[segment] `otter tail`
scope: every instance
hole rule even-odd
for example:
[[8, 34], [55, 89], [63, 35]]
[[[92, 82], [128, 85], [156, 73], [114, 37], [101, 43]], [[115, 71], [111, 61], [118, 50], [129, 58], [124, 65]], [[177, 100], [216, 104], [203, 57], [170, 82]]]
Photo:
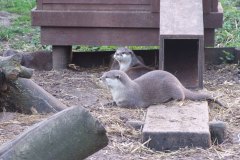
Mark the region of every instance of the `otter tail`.
[[185, 99], [194, 100], [200, 100], [198, 101], [205, 100], [212, 101], [223, 107], [224, 105], [216, 99], [210, 95], [205, 93], [200, 93], [189, 90], [185, 88], [184, 87]]
[[184, 91], [185, 97], [186, 99], [195, 100], [204, 100], [211, 99], [211, 96], [207, 94], [195, 92], [187, 89], [185, 88], [184, 87]]

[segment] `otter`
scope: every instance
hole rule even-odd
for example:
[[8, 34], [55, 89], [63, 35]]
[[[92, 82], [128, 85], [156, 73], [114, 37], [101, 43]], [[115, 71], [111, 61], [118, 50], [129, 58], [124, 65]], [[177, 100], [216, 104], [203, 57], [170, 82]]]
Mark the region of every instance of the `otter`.
[[152, 71], [154, 70], [145, 66], [135, 66], [137, 67], [132, 67], [128, 69], [125, 73], [129, 76], [129, 78], [133, 80], [147, 73], [148, 72]]
[[[112, 62], [113, 66], [112, 64], [111, 70], [114, 70], [119, 68], [119, 70], [124, 71], [131, 79], [135, 79], [148, 72], [152, 71], [152, 69], [146, 66], [141, 58], [142, 57], [137, 57], [132, 50], [131, 50], [126, 47], [121, 47], [117, 49], [113, 56], [113, 57], [115, 61]], [[117, 63], [120, 66], [118, 67], [117, 68]]]
[[117, 49], [113, 56], [113, 58], [119, 63], [120, 69], [118, 70], [124, 71], [124, 72], [128, 70], [131, 67], [141, 66], [143, 65], [145, 66], [137, 57], [134, 53], [133, 51], [126, 47], [121, 47]]
[[176, 77], [167, 71], [157, 70], [149, 72], [134, 80], [130, 79], [127, 74], [122, 71], [118, 70], [110, 70], [112, 71], [105, 72], [100, 79], [108, 86], [112, 95], [113, 99], [117, 106], [122, 107], [138, 107], [145, 108], [151, 105], [161, 103], [167, 102], [173, 99], [176, 100], [182, 100], [186, 99], [193, 100], [211, 100], [215, 101], [209, 94], [199, 93], [186, 89]]

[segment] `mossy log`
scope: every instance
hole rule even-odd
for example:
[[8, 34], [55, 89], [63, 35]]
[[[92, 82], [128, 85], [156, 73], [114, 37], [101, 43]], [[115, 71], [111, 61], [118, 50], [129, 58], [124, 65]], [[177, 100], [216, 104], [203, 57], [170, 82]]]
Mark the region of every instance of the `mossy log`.
[[17, 111], [29, 114], [35, 112], [42, 113], [57, 112], [62, 110], [67, 107], [54, 97], [48, 93], [39, 86], [29, 79], [33, 74], [33, 69], [27, 68], [21, 65], [22, 55], [15, 54], [7, 57], [0, 57], [0, 110], [13, 111]]
[[51, 113], [51, 112], [55, 113], [67, 108], [65, 105], [46, 91], [31, 80], [30, 79], [18, 78], [18, 80], [9, 82], [8, 85], [8, 90], [2, 93], [2, 95], [4, 95], [6, 101], [7, 101], [10, 108], [13, 108], [23, 113], [29, 114], [37, 112], [38, 113]]
[[54, 115], [47, 120], [41, 122], [37, 124], [21, 135], [16, 139], [1, 146], [0, 149], [0, 159], [9, 160], [48, 160], [79, 160], [85, 158], [106, 146], [108, 143], [108, 139], [106, 135], [106, 131], [99, 121], [92, 117], [88, 111], [81, 107], [75, 106], [64, 110]]
[[0, 57], [0, 91], [3, 91], [7, 89], [7, 81], [13, 81], [18, 79], [18, 77], [27, 78], [31, 78], [31, 77], [33, 74], [33, 70], [20, 65], [22, 58], [22, 57], [18, 55], [11, 55], [13, 56], [4, 57]]
[[40, 51], [24, 53], [25, 52], [18, 52], [14, 50], [5, 50], [7, 51], [3, 52], [3, 57], [9, 57], [7, 56], [18, 55], [21, 59], [21, 63], [19, 63], [23, 66], [37, 70], [44, 70], [48, 71], [52, 69], [52, 52], [46, 51]]

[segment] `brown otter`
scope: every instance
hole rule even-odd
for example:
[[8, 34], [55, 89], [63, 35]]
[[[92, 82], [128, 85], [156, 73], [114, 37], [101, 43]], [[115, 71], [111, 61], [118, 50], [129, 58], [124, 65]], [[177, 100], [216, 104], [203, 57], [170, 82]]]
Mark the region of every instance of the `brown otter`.
[[128, 69], [125, 73], [129, 76], [129, 78], [133, 80], [147, 73], [148, 72], [152, 71], [154, 70], [150, 68], [145, 66], [135, 66], [137, 67], [132, 67]]
[[[126, 47], [121, 47], [117, 49], [113, 56], [113, 57], [115, 60], [112, 64], [111, 70], [114, 70], [119, 68], [119, 70], [124, 71], [131, 79], [135, 79], [148, 72], [152, 71], [152, 69], [146, 66], [141, 58], [140, 56], [140, 58], [135, 55], [134, 52]], [[118, 63], [119, 67], [117, 67], [117, 63]], [[116, 64], [116, 60], [117, 62]]]
[[175, 76], [168, 72], [160, 70], [151, 71], [132, 81], [127, 75], [127, 74], [119, 70], [113, 70], [104, 73], [101, 79], [109, 88], [111, 92], [113, 99], [118, 106], [123, 107], [148, 107], [149, 105], [166, 102], [172, 99], [181, 100], [187, 99], [194, 100], [214, 100], [210, 95], [191, 91], [185, 88]]

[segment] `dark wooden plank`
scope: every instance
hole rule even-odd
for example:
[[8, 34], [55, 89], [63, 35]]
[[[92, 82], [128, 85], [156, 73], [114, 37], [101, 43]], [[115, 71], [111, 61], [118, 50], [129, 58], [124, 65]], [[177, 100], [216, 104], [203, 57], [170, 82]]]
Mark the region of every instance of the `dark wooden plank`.
[[42, 0], [37, 0], [37, 8], [38, 10], [42, 10], [43, 9], [42, 6], [43, 3]]
[[219, 3], [218, 0], [212, 0], [212, 12], [217, 12], [218, 10], [218, 5], [222, 5], [217, 3]]
[[213, 12], [210, 13], [205, 15], [204, 16], [204, 28], [222, 28], [223, 22], [223, 13]]
[[[74, 26], [79, 27], [77, 26], [88, 27], [116, 27], [151, 28], [159, 28], [159, 14], [155, 13], [151, 14], [146, 12], [142, 12], [138, 13], [134, 12], [124, 12], [126, 13], [120, 12], [115, 13], [107, 12], [102, 13], [94, 12], [90, 12], [86, 11], [80, 12], [69, 11], [62, 13], [62, 11], [44, 11], [32, 10], [32, 25], [39, 26], [67, 26], [71, 27]], [[220, 12], [212, 12], [204, 15], [204, 28], [218, 28], [222, 27], [223, 19], [223, 10], [220, 10]], [[115, 20], [118, 19], [118, 21]], [[171, 24], [168, 25], [171, 26]]]
[[42, 27], [41, 32], [41, 43], [43, 44], [54, 45], [80, 45], [78, 44], [87, 45], [116, 45], [121, 46], [130, 45], [155, 46], [159, 45], [159, 30], [157, 29], [148, 29], [114, 28], [74, 28], [76, 27], [70, 28], [63, 28], [65, 27], [60, 28]]
[[160, 9], [160, 0], [151, 0], [152, 12], [156, 12], [159, 13]]
[[195, 87], [194, 85], [189, 86], [191, 88], [193, 86], [193, 88], [201, 88], [202, 90], [203, 86], [203, 80], [204, 66], [205, 62], [204, 51], [204, 38], [200, 38], [199, 41], [198, 56], [198, 77], [197, 82], [198, 80], [197, 84], [198, 83]]
[[107, 4], [109, 5], [101, 4], [90, 4], [92, 5], [86, 4], [75, 4], [71, 3], [67, 4], [54, 4], [52, 3], [46, 4], [47, 3], [43, 4], [43, 10], [56, 10], [67, 11], [65, 10], [74, 11], [116, 11], [114, 12], [121, 11], [127, 11], [125, 12], [134, 11], [151, 11], [152, 7], [150, 4], [143, 4], [139, 5], [133, 4], [130, 5], [126, 4]]
[[213, 64], [218, 65], [222, 63], [223, 63], [221, 59], [220, 58], [220, 57], [224, 57], [224, 52], [228, 52], [234, 54], [235, 58], [232, 62], [232, 63], [236, 63], [237, 64], [239, 62], [240, 58], [240, 54], [239, 50], [235, 49], [237, 48], [230, 47], [226, 47], [228, 48], [205, 48], [205, 54], [206, 64]]
[[132, 28], [130, 27], [137, 28], [154, 28], [159, 27], [159, 14], [155, 13], [145, 12], [112, 12], [108, 11], [104, 12], [79, 11], [64, 11], [66, 12], [58, 11], [43, 11], [33, 10], [32, 13], [32, 25], [37, 26], [53, 26], [76, 27], [114, 27], [123, 28], [127, 27]]
[[223, 24], [223, 9], [220, 3], [219, 2], [218, 8], [218, 12], [211, 12], [207, 14], [204, 14], [204, 28], [221, 28]]
[[150, 4], [150, 1], [148, 0], [43, 0], [43, 3], [57, 3], [55, 4], [60, 3], [73, 3], [88, 4]]
[[203, 12], [206, 13], [207, 13], [211, 12], [212, 7], [211, 9], [212, 0], [204, 0], [202, 1], [203, 5]]
[[211, 29], [204, 29], [204, 41], [205, 47], [213, 47], [215, 43], [215, 29], [213, 28], [209, 28]]
[[169, 36], [174, 35], [178, 36], [185, 35], [190, 35], [188, 36], [195, 35], [199, 36], [197, 35], [203, 36], [203, 24], [202, 1], [200, 0], [195, 0], [194, 2], [191, 0], [177, 0], [179, 1], [171, 0], [161, 0], [160, 3], [160, 36], [169, 35]]

